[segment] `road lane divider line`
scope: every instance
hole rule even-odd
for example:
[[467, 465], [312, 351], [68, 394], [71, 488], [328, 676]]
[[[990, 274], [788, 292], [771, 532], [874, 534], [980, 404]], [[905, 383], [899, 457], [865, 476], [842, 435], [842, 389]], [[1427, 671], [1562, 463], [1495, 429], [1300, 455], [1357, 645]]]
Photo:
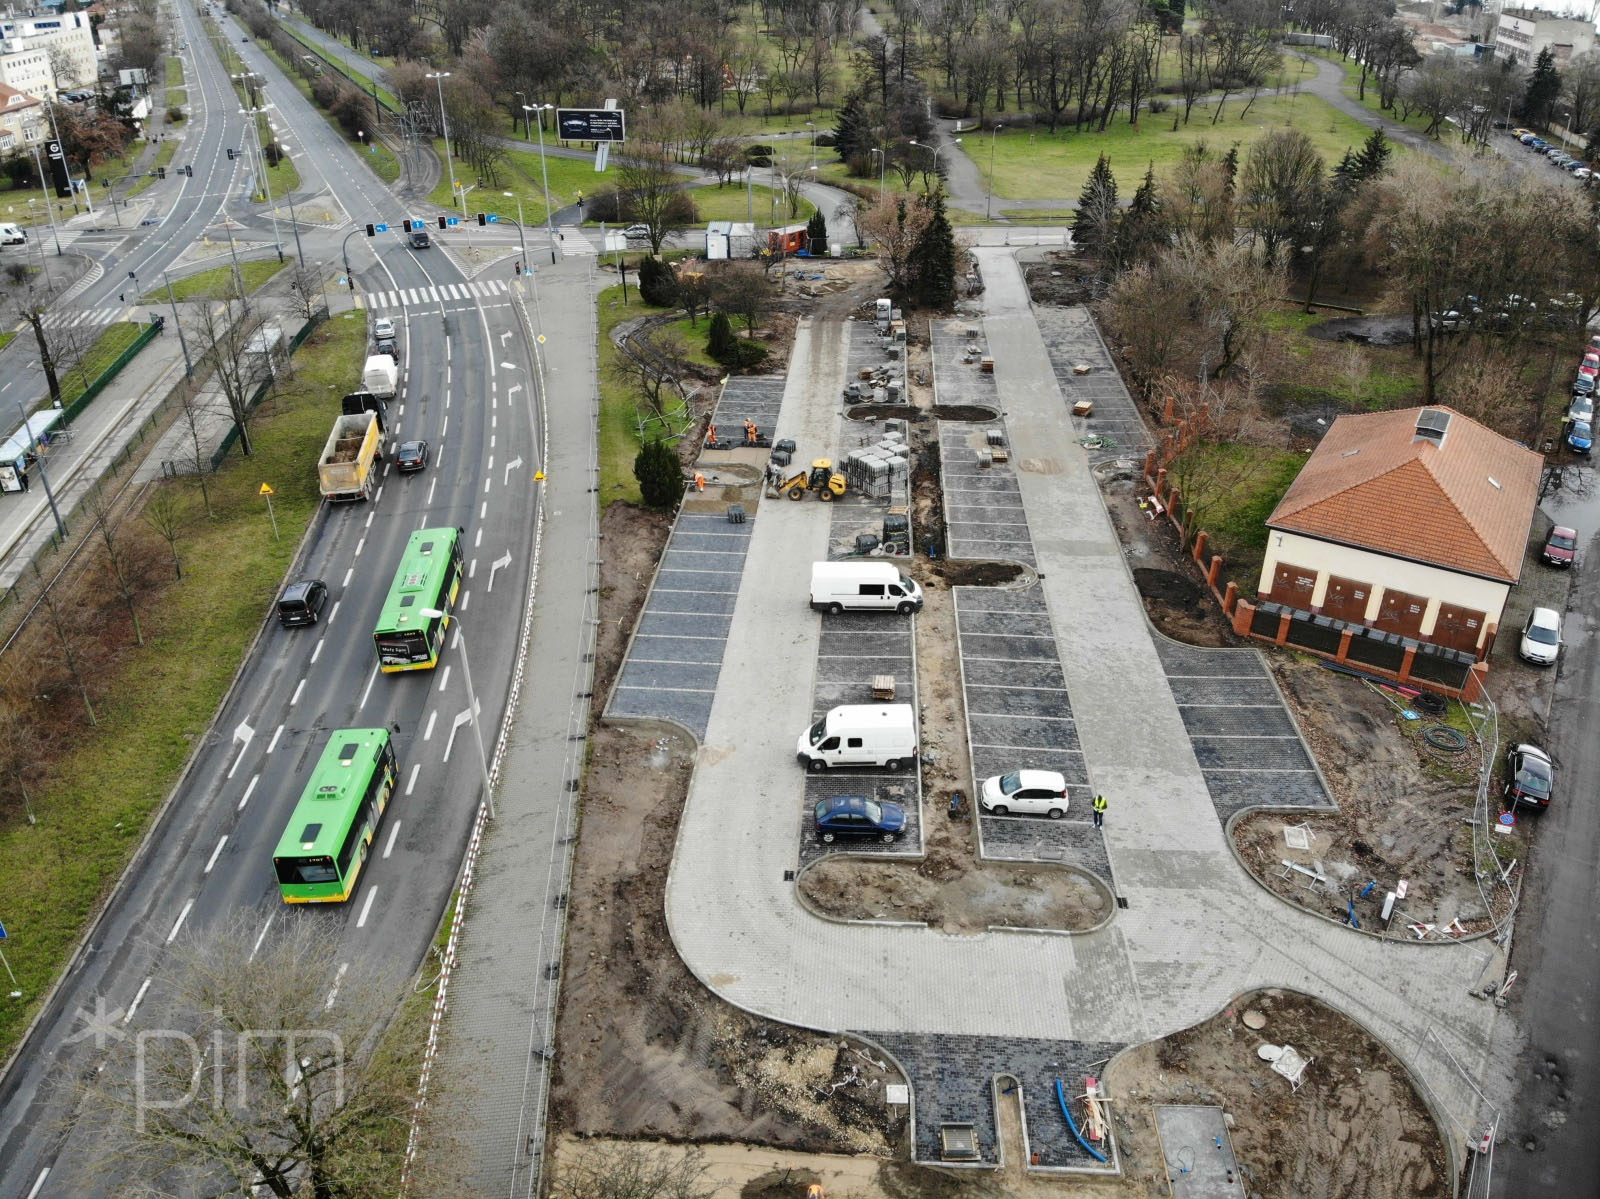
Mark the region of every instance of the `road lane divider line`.
[[267, 920], [261, 931], [255, 941], [248, 959], [252, 961], [258, 952], [267, 935], [278, 913], [274, 912]]
[[420, 769], [420, 763], [414, 763], [413, 767], [406, 786], [405, 793], [408, 796], [412, 794]]
[[378, 890], [377, 886], [371, 886], [369, 890], [356, 923], [356, 928], [363, 928], [366, 922]]
[[322, 650], [325, 638], [319, 638], [311, 656], [310, 663], [315, 664]]
[[170, 944], [175, 939], [192, 907], [194, 902], [192, 897], [184, 905], [166, 939], [165, 943]]
[[427, 500], [427, 504], [430, 508], [433, 503], [435, 490], [437, 482], [437, 476], [430, 481], [429, 490], [429, 494]]
[[462, 592], [459, 609], [465, 611], [469, 603], [471, 593], [469, 589]]
[[375, 510], [370, 510], [364, 524], [363, 528], [370, 528], [371, 525], [375, 516]]
[[295, 705], [300, 697], [306, 682], [306, 678], [302, 677], [297, 686], [291, 698], [290, 703], [291, 707]]
[[364, 708], [377, 675], [378, 671], [378, 667], [375, 663], [371, 669], [366, 686], [363, 691], [361, 700], [357, 708]]
[[395, 844], [399, 828], [402, 822], [397, 819], [391, 826], [391, 831], [382, 854], [382, 858], [388, 860]]
[[445, 750], [440, 762], [447, 763], [451, 754], [455, 737], [458, 731], [472, 720], [472, 712], [470, 708], [457, 714], [453, 721]]
[[349, 585], [353, 576], [353, 567], [348, 568], [343, 580], [342, 586], [347, 588]]
[[435, 710], [430, 712], [423, 737], [424, 742], [431, 739], [436, 720], [437, 711]]
[[349, 967], [349, 962], [341, 963], [337, 971], [333, 987], [330, 991], [324, 1006], [325, 1010], [330, 1010], [336, 1001], [341, 983]]
[[374, 496], [373, 503], [376, 504], [380, 502], [383, 494], [385, 484], [381, 484]]
[[152, 977], [147, 977], [140, 985], [132, 1002], [121, 1022], [125, 1025], [130, 1023], [138, 1007], [152, 984]]
[[358, 544], [353, 555], [355, 557], [359, 557], [364, 547], [365, 536], [364, 536], [358, 540]]
[[41, 1171], [34, 1184], [28, 1193], [26, 1199], [36, 1199], [43, 1187], [51, 1172], [51, 1167], [45, 1167]]
[[447, 663], [441, 671], [438, 685], [441, 692], [447, 690], [451, 666]]
[[222, 835], [213, 851], [204, 869], [203, 873], [208, 874], [212, 871], [220, 855], [228, 840], [228, 835]]
[[477, 560], [475, 557], [470, 560], [466, 578], [471, 579], [475, 578]]
[[266, 754], [270, 754], [275, 749], [284, 727], [281, 723], [275, 731], [265, 752]]
[[331, 625], [336, 618], [342, 604], [342, 599], [336, 601], [327, 618], [327, 624]]
[[242, 811], [254, 790], [260, 778], [260, 774], [258, 773], [251, 777], [243, 795], [237, 806], [236, 810]]

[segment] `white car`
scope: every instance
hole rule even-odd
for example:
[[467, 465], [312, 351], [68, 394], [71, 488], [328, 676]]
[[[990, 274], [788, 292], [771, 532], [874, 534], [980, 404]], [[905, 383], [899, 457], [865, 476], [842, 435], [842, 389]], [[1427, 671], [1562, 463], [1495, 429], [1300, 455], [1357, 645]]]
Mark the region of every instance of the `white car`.
[[1560, 632], [1561, 619], [1559, 613], [1549, 608], [1537, 607], [1532, 610], [1522, 633], [1519, 649], [1520, 656], [1528, 662], [1539, 665], [1553, 665], [1556, 661], [1561, 643]]
[[983, 811], [997, 815], [1043, 815], [1053, 819], [1062, 819], [1068, 808], [1067, 783], [1060, 772], [1024, 769], [985, 779], [980, 788], [980, 803]]
[[623, 231], [624, 237], [631, 240], [640, 239], [648, 239], [650, 236], [650, 229], [648, 225], [640, 223], [636, 223], [628, 226]]
[[395, 337], [395, 326], [393, 320], [388, 317], [378, 317], [374, 322], [374, 339], [378, 341], [391, 340]]
[[1566, 420], [1571, 421], [1592, 422], [1594, 417], [1594, 404], [1592, 395], [1574, 397], [1568, 410]]

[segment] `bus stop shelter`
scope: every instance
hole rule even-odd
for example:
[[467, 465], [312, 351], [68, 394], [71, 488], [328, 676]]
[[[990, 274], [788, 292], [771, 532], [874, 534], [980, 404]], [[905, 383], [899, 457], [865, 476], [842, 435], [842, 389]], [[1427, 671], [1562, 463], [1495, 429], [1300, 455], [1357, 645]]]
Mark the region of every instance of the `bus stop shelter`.
[[61, 424], [64, 414], [63, 408], [55, 407], [31, 414], [0, 447], [0, 492], [19, 492], [27, 489], [26, 472], [35, 458], [35, 446], [46, 447], [50, 444], [52, 432]]

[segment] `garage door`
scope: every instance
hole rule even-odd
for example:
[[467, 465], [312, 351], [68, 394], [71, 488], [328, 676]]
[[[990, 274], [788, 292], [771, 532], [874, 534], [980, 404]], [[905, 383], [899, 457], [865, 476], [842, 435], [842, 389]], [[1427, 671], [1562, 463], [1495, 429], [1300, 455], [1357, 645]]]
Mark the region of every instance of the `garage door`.
[[1419, 636], [1427, 604], [1426, 598], [1391, 589], [1384, 592], [1376, 622], [1377, 627], [1385, 631], [1409, 637]]
[[1268, 598], [1273, 601], [1294, 608], [1309, 610], [1316, 583], [1316, 572], [1288, 564], [1279, 563], [1276, 567], [1271, 591]]
[[1372, 586], [1363, 582], [1337, 576], [1330, 576], [1322, 608], [1322, 614], [1347, 622], [1360, 624], [1365, 623], [1367, 606]]
[[1486, 617], [1483, 612], [1442, 604], [1431, 639], [1435, 643], [1463, 652], [1476, 654]]

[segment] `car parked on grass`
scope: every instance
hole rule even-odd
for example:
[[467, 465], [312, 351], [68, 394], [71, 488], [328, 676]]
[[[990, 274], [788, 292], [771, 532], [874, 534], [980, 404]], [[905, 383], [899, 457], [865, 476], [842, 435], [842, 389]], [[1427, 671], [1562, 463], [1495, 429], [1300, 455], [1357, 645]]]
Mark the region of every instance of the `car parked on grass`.
[[817, 838], [826, 844], [843, 837], [869, 837], [888, 843], [901, 838], [905, 828], [905, 809], [898, 804], [857, 796], [835, 796], [817, 801], [814, 807], [814, 818]]
[[1560, 630], [1561, 620], [1559, 613], [1553, 609], [1536, 606], [1530, 613], [1521, 635], [1519, 654], [1524, 660], [1537, 665], [1551, 665], [1556, 662], [1561, 644]]
[[1068, 808], [1067, 782], [1060, 772], [1029, 769], [1023, 769], [985, 779], [980, 788], [980, 805], [984, 811], [997, 815], [1042, 815], [1054, 819], [1062, 819]]
[[429, 446], [426, 440], [412, 440], [401, 443], [396, 450], [394, 458], [396, 469], [402, 473], [424, 470], [428, 463]]
[[1544, 562], [1555, 567], [1569, 567], [1574, 564], [1577, 539], [1577, 533], [1572, 527], [1556, 526], [1549, 533], [1541, 552], [1541, 557]]
[[1512, 807], [1525, 806], [1541, 810], [1548, 808], [1553, 790], [1553, 761], [1543, 750], [1529, 743], [1519, 743], [1509, 750], [1507, 756], [1507, 780], [1503, 792]]

